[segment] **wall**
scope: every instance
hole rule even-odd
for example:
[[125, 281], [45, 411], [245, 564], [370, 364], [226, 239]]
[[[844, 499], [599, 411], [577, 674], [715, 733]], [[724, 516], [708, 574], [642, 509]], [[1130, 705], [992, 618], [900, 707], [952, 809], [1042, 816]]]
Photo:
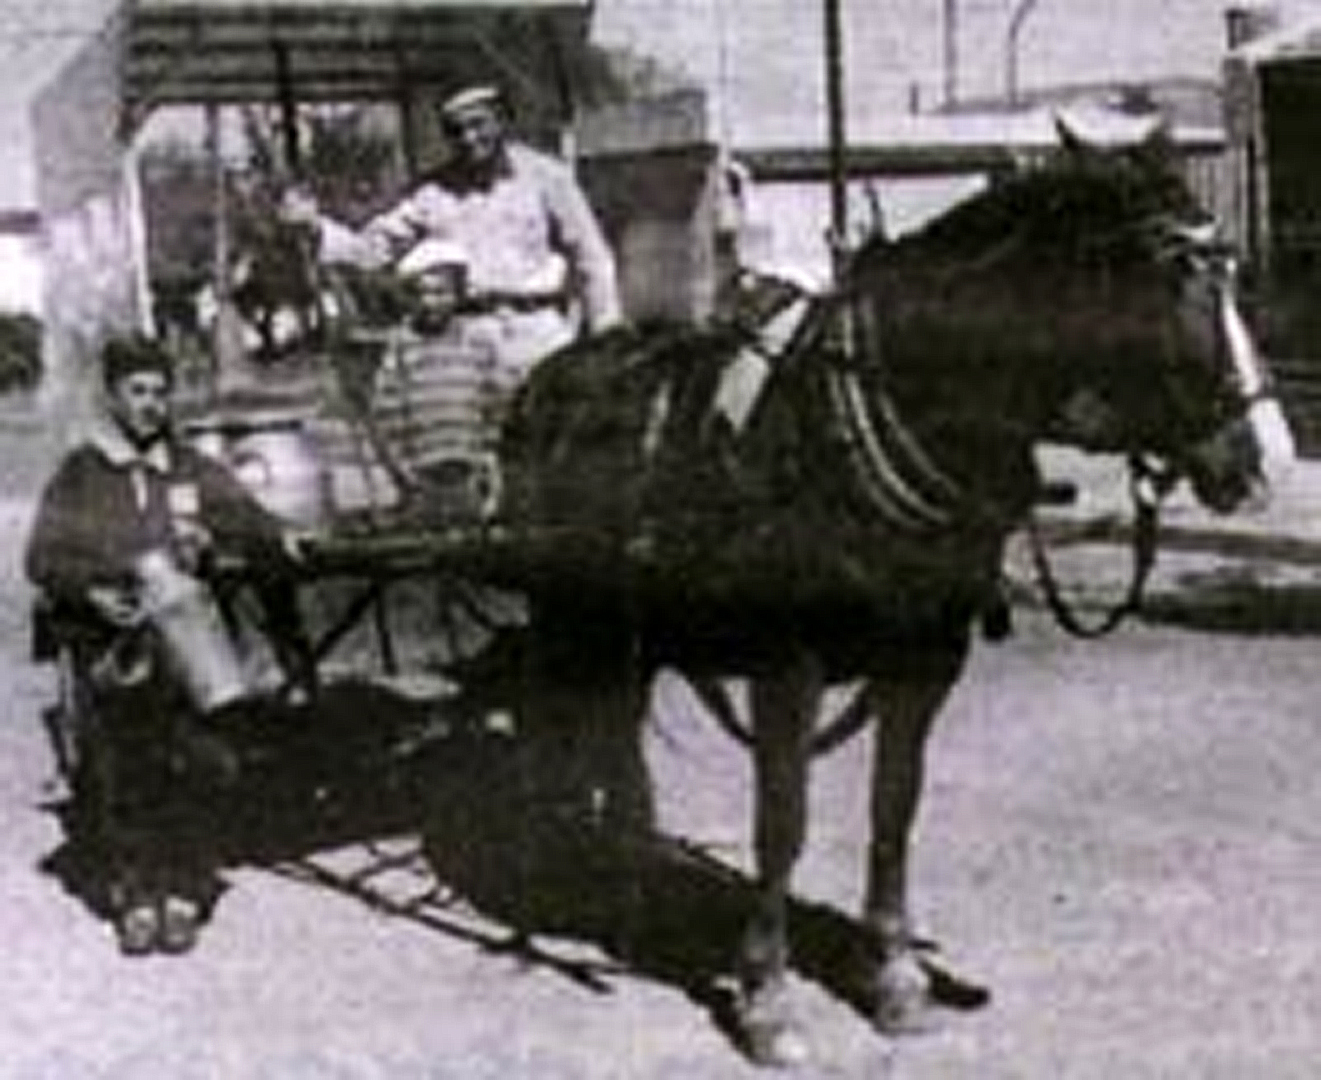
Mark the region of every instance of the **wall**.
[[92, 374], [101, 343], [108, 333], [144, 326], [146, 318], [142, 224], [135, 161], [120, 141], [119, 78], [119, 21], [112, 18], [101, 33], [92, 38], [43, 91], [34, 106], [38, 195], [45, 260], [43, 364], [42, 402], [55, 424], [73, 436], [88, 417], [97, 383]]
[[36, 236], [0, 234], [0, 312], [12, 312], [19, 311], [34, 314], [40, 314], [43, 295], [43, 271], [39, 240]]

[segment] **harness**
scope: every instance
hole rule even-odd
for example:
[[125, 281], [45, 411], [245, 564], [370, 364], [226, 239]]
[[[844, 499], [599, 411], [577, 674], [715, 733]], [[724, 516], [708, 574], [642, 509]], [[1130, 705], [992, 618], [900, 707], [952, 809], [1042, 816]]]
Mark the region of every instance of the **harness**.
[[[1090, 640], [1107, 634], [1140, 609], [1145, 587], [1157, 558], [1160, 504], [1178, 480], [1176, 471], [1158, 466], [1143, 454], [1128, 455], [1129, 493], [1134, 509], [1129, 583], [1123, 597], [1091, 623], [1084, 621], [1065, 598], [1049, 562], [1046, 545], [1038, 521], [1029, 516], [1027, 533], [1034, 569], [1047, 606], [1058, 623], [1068, 634]], [[1243, 417], [1254, 430], [1266, 452], [1292, 458], [1293, 441], [1282, 415], [1274, 386], [1256, 357], [1255, 346], [1232, 297], [1233, 266], [1217, 286], [1217, 315], [1226, 350], [1233, 366], [1235, 388], [1243, 409]]]
[[[884, 524], [900, 532], [919, 535], [950, 527], [968, 507], [968, 492], [939, 467], [901, 415], [900, 410], [879, 379], [864, 389], [860, 373], [846, 350], [832, 357], [823, 374], [830, 406], [841, 427], [845, 450], [855, 483], [876, 517]], [[868, 355], [877, 355], [878, 329], [869, 310], [853, 308], [862, 349], [873, 346]], [[853, 303], [847, 295], [829, 302], [837, 305]]]
[[[904, 536], [931, 536], [977, 519], [1009, 525], [1017, 516], [1009, 508], [992, 505], [954, 478], [936, 462], [902, 414], [902, 410], [880, 377], [864, 382], [854, 354], [848, 348], [830, 351], [823, 377], [833, 415], [839, 421], [852, 480], [877, 521]], [[1157, 553], [1160, 504], [1179, 478], [1173, 471], [1162, 468], [1142, 454], [1128, 456], [1129, 490], [1134, 510], [1129, 581], [1120, 600], [1104, 611], [1096, 622], [1088, 622], [1069, 604], [1049, 561], [1045, 538], [1036, 516], [1029, 512], [1026, 527], [1033, 569], [1048, 609], [1062, 629], [1077, 637], [1091, 639], [1107, 635], [1140, 609]], [[870, 307], [854, 305], [852, 296], [844, 290], [824, 300], [823, 319], [838, 318], [843, 305], [850, 305], [846, 325], [857, 335], [846, 338], [844, 343], [870, 357], [880, 356], [880, 332]], [[1225, 331], [1232, 333], [1242, 328], [1228, 325]]]

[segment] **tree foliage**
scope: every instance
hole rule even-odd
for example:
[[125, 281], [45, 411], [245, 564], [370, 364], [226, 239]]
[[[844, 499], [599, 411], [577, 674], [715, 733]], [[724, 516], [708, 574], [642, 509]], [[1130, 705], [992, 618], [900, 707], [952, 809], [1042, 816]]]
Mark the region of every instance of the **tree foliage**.
[[23, 312], [0, 312], [0, 391], [6, 392], [18, 389], [30, 389], [38, 383], [41, 371], [41, 347], [42, 331], [40, 321], [33, 315]]

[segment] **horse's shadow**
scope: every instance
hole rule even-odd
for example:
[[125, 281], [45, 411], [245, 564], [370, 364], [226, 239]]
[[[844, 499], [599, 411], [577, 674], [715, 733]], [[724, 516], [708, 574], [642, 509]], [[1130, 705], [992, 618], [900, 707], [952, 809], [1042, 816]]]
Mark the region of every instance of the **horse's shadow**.
[[[504, 827], [488, 815], [485, 833], [456, 835], [434, 821], [426, 837], [426, 852], [441, 878], [450, 882], [482, 913], [528, 937], [543, 934], [589, 942], [633, 975], [681, 989], [736, 1044], [740, 1043], [733, 964], [755, 891], [752, 878], [686, 841], [658, 834], [627, 835], [598, 822], [539, 813]], [[829, 905], [794, 897], [790, 902], [790, 934], [795, 970], [865, 1017], [873, 1016], [876, 1003], [866, 961], [874, 956], [874, 945], [858, 922]], [[932, 977], [935, 1003], [959, 1010], [979, 1008], [990, 999], [986, 990], [957, 978], [932, 961], [924, 961]], [[499, 835], [503, 827], [521, 830], [522, 836]]]
[[[624, 829], [590, 811], [590, 800], [538, 798], [537, 765], [517, 736], [429, 704], [413, 702], [370, 686], [348, 685], [323, 696], [313, 710], [258, 710], [233, 734], [245, 761], [244, 780], [212, 814], [220, 860], [226, 866], [262, 866], [366, 900], [376, 907], [494, 952], [506, 953], [602, 992], [616, 975], [629, 974], [675, 986], [706, 1012], [735, 1043], [731, 970], [754, 891], [752, 878], [688, 842], [652, 831]], [[799, 973], [866, 1016], [874, 1004], [865, 968], [873, 946], [859, 923], [829, 905], [792, 899], [790, 921], [794, 961]], [[436, 893], [459, 899], [487, 925], [453, 917], [443, 904], [395, 903], [330, 868], [317, 861], [318, 854], [401, 836], [416, 836]], [[74, 840], [66, 840], [42, 865], [101, 915], [97, 866]], [[932, 965], [936, 1002], [958, 1009], [978, 1008], [989, 995]], [[563, 939], [596, 947], [603, 961], [568, 959], [550, 943]]]
[[[715, 1025], [737, 1043], [733, 966], [756, 891], [752, 877], [690, 842], [655, 831], [624, 827], [592, 811], [590, 801], [560, 797], [553, 802], [537, 796], [536, 761], [529, 762], [516, 739], [468, 733], [468, 745], [450, 759], [431, 764], [423, 828], [424, 849], [434, 873], [480, 912], [527, 940], [541, 935], [593, 944], [627, 973], [678, 988], [710, 1015]], [[866, 1017], [875, 1015], [875, 988], [870, 976], [877, 946], [859, 922], [830, 905], [792, 897], [789, 920], [794, 965], [798, 973]], [[989, 992], [950, 973], [928, 955], [921, 961], [931, 977], [933, 1003], [956, 1010], [976, 1009], [989, 1002]]]

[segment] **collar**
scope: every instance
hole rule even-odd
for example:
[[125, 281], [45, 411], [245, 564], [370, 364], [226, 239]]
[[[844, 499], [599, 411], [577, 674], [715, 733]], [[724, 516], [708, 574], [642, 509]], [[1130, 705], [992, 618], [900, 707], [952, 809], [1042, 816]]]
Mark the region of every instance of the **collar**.
[[139, 464], [164, 476], [170, 472], [172, 461], [168, 437], [162, 436], [143, 449], [134, 446], [119, 427], [107, 420], [98, 422], [89, 434], [88, 442], [112, 465], [123, 470]]

